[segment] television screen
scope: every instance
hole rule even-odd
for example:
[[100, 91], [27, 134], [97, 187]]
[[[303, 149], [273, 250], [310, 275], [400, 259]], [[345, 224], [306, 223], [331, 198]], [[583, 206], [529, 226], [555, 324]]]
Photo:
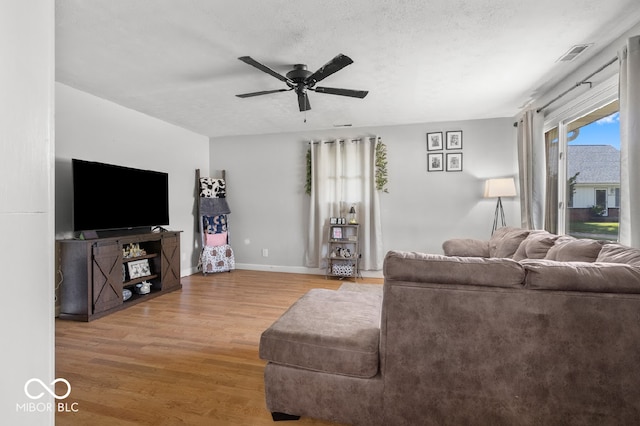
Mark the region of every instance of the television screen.
[[122, 229], [169, 225], [168, 174], [166, 173], [74, 159], [72, 159], [73, 185], [73, 226], [75, 231]]

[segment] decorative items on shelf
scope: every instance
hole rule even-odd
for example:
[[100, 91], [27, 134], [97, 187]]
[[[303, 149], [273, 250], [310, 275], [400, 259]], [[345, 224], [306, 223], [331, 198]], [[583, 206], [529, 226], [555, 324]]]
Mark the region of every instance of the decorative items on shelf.
[[347, 248], [337, 247], [335, 247], [331, 254], [331, 257], [336, 258], [351, 258], [352, 256], [351, 250]]
[[123, 249], [123, 258], [127, 259], [146, 255], [147, 254], [145, 250], [141, 248], [140, 247], [138, 243], [132, 243], [125, 247]]
[[347, 224], [347, 219], [344, 217], [331, 217], [330, 220], [330, 224], [333, 225], [342, 225]]
[[349, 224], [358, 224], [356, 216], [355, 204], [352, 204], [349, 211]]
[[149, 264], [148, 259], [139, 260], [128, 262], [127, 267], [128, 265], [129, 278], [130, 280], [146, 276], [151, 275], [150, 267]]
[[125, 288], [124, 290], [123, 288], [123, 301], [127, 301], [132, 295], [132, 291], [129, 289]]
[[333, 264], [331, 270], [332, 274], [338, 276], [342, 276], [346, 277], [353, 276], [354, 272], [354, 265], [352, 264]]
[[150, 293], [152, 283], [151, 283], [147, 281], [142, 281], [144, 282], [139, 283], [134, 286], [134, 289], [137, 294], [141, 294], [141, 295]]
[[[461, 151], [463, 146], [462, 131], [446, 131], [446, 142], [443, 138], [443, 132], [431, 132], [426, 134], [427, 140], [427, 172], [444, 171], [451, 172], [462, 171], [463, 167], [463, 155]], [[457, 152], [447, 152], [445, 157], [444, 149], [451, 151], [459, 151]]]

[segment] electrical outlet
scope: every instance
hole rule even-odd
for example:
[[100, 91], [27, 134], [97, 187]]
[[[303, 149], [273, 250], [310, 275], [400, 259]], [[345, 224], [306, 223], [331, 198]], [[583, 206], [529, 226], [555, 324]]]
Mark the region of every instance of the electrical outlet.
[[264, 248], [262, 250], [262, 256], [264, 257], [268, 257], [268, 249]]

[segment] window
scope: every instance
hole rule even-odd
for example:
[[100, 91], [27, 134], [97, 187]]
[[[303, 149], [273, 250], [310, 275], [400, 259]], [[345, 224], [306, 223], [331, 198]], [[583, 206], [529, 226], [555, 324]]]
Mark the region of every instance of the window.
[[[547, 229], [552, 232], [564, 233], [580, 238], [588, 238], [614, 240], [618, 240], [618, 223], [620, 199], [620, 134], [618, 116], [618, 100], [609, 101], [593, 107], [585, 113], [570, 116], [545, 132], [545, 140], [547, 152], [547, 188], [548, 198], [556, 204], [547, 203]], [[557, 209], [557, 216], [553, 214], [553, 209]]]

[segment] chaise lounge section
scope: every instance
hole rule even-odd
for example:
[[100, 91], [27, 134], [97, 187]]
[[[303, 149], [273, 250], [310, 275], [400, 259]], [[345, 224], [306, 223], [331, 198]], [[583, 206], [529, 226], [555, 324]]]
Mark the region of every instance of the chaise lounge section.
[[273, 413], [312, 417], [356, 425], [622, 425], [640, 423], [640, 375], [634, 374], [640, 361], [640, 250], [595, 240], [584, 240], [515, 228], [501, 228], [488, 240], [451, 239], [443, 244], [444, 254], [390, 251], [385, 258], [382, 292], [379, 287], [362, 285], [361, 291], [313, 289], [298, 301], [261, 336], [260, 357], [268, 361], [264, 371], [267, 408]]

